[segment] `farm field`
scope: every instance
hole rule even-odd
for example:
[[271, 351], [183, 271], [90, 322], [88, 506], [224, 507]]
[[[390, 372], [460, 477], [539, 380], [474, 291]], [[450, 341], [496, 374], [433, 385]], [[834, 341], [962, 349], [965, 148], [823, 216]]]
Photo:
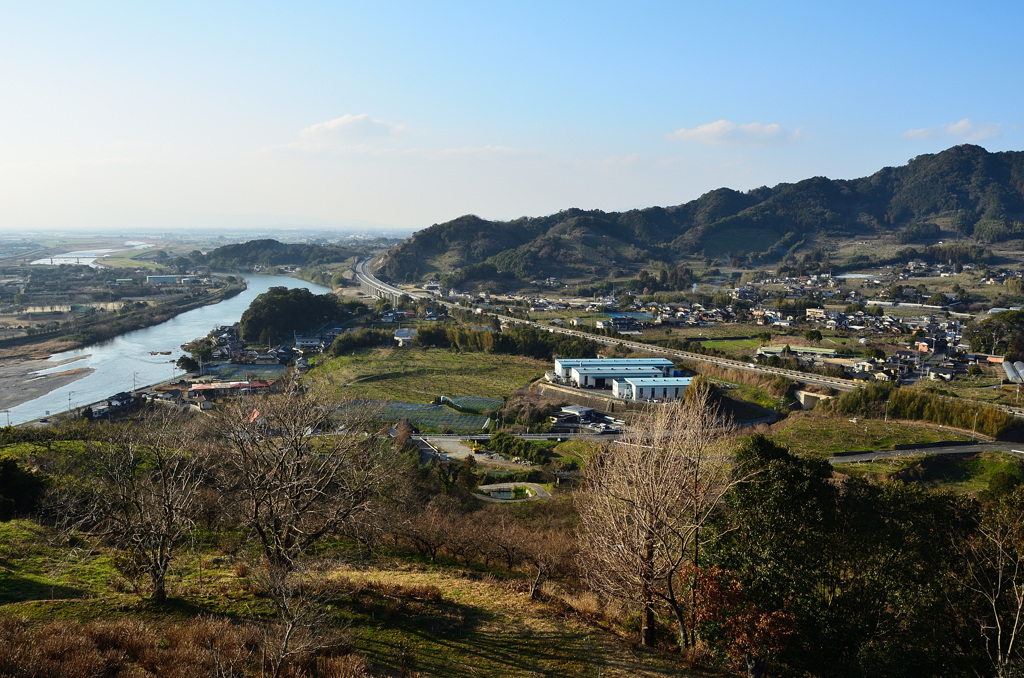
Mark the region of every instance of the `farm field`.
[[996, 404], [1013, 407], [1021, 405], [1024, 401], [1024, 394], [1020, 394], [1017, 388], [1000, 388], [996, 379], [984, 377], [974, 378], [965, 378], [961, 377], [950, 383], [937, 383], [935, 388], [938, 393], [951, 396], [966, 398], [992, 404]]
[[145, 269], [148, 271], [155, 271], [162, 268], [160, 264], [133, 256], [109, 256], [102, 259], [104, 266], [119, 268], [124, 268]]
[[340, 399], [390, 400], [417, 403], [430, 403], [437, 397], [475, 396], [489, 398], [503, 398], [540, 377], [551, 367], [550, 363], [526, 357], [481, 353], [461, 354], [442, 349], [396, 348], [361, 349], [352, 355], [320, 360], [306, 378]]
[[379, 412], [379, 417], [387, 422], [405, 418], [420, 428], [428, 428], [443, 432], [472, 433], [482, 431], [490, 419], [484, 416], [461, 413], [442, 405], [385, 401], [354, 401], [358, 405], [369, 405]]
[[761, 339], [756, 338], [747, 338], [725, 339], [704, 340], [700, 342], [704, 347], [718, 349], [724, 351], [746, 350], [750, 352], [757, 349], [762, 343]]
[[970, 433], [947, 428], [899, 421], [859, 418], [854, 422], [850, 419], [834, 416], [829, 416], [813, 411], [791, 413], [786, 419], [772, 426], [769, 434], [781, 444], [788, 446], [794, 453], [818, 456], [831, 456], [837, 453], [851, 451], [868, 451], [878, 449], [893, 449], [895, 444], [920, 444], [944, 441], [957, 441], [970, 440]]

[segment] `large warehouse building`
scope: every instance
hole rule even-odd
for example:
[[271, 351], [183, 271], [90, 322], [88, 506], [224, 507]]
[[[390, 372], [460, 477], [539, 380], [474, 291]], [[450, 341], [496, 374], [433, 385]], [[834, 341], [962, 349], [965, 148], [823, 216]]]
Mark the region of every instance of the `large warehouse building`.
[[570, 368], [569, 381], [580, 388], [596, 388], [601, 389], [610, 387], [612, 381], [619, 378], [638, 377], [647, 377], [651, 378], [663, 376], [663, 372], [660, 368], [652, 366], [612, 365], [590, 365]]
[[680, 377], [672, 361], [664, 358], [567, 359], [556, 358], [554, 373], [549, 373], [548, 378], [554, 380], [563, 380], [578, 388], [611, 389], [613, 397], [633, 401], [674, 400], [683, 397], [685, 390], [692, 382], [692, 377]]
[[691, 385], [693, 377], [658, 377], [656, 378], [620, 378], [612, 381], [612, 395], [617, 398], [636, 401], [653, 400], [675, 400], [683, 397], [686, 388]]
[[556, 358], [554, 362], [556, 376], [563, 379], [571, 379], [571, 370], [575, 368], [596, 366], [606, 368], [615, 366], [620, 367], [657, 367], [661, 376], [673, 376], [676, 367], [672, 361], [664, 358], [640, 358], [580, 359]]

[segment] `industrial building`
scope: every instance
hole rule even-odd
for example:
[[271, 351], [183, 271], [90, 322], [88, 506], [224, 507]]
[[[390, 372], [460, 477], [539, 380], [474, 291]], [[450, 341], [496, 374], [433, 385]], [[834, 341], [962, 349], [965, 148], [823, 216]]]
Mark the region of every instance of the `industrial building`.
[[569, 380], [572, 384], [580, 388], [595, 388], [600, 389], [609, 388], [614, 379], [634, 377], [639, 378], [653, 378], [662, 377], [663, 373], [660, 368], [653, 366], [615, 365], [592, 365], [592, 366], [571, 367]]
[[563, 379], [571, 379], [571, 369], [595, 366], [603, 368], [616, 367], [656, 367], [662, 376], [673, 376], [676, 367], [672, 361], [664, 358], [640, 358], [580, 359], [556, 358], [554, 362], [554, 373], [556, 377]]
[[673, 400], [683, 397], [685, 390], [692, 382], [692, 377], [682, 377], [671, 360], [662, 358], [576, 359], [556, 358], [554, 371], [548, 375], [548, 379], [566, 381], [579, 388], [611, 389], [613, 397], [633, 401]]
[[655, 400], [675, 400], [683, 397], [686, 389], [693, 381], [693, 377], [656, 377], [652, 378], [635, 377], [631, 378], [620, 378], [612, 380], [612, 395], [617, 398], [634, 401]]

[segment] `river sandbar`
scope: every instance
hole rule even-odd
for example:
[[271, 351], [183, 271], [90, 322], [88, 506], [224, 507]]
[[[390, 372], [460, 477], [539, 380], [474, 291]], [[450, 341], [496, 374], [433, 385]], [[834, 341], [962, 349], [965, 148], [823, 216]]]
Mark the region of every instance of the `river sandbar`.
[[92, 373], [93, 368], [75, 368], [51, 374], [39, 374], [39, 372], [51, 369], [67, 362], [73, 362], [81, 358], [75, 358], [56, 363], [43, 360], [20, 360], [0, 362], [0, 410], [12, 408], [43, 396], [57, 389], [72, 383]]

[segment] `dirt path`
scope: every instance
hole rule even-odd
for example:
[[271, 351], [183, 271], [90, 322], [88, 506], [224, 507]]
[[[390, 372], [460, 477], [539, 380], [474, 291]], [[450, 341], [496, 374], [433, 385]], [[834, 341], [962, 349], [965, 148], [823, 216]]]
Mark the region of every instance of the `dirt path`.
[[478, 463], [509, 469], [523, 470], [533, 465], [515, 464], [501, 455], [490, 451], [474, 454], [473, 450], [459, 439], [451, 438], [422, 436], [432, 445], [452, 458], [457, 459], [463, 459], [467, 457], [474, 457]]

